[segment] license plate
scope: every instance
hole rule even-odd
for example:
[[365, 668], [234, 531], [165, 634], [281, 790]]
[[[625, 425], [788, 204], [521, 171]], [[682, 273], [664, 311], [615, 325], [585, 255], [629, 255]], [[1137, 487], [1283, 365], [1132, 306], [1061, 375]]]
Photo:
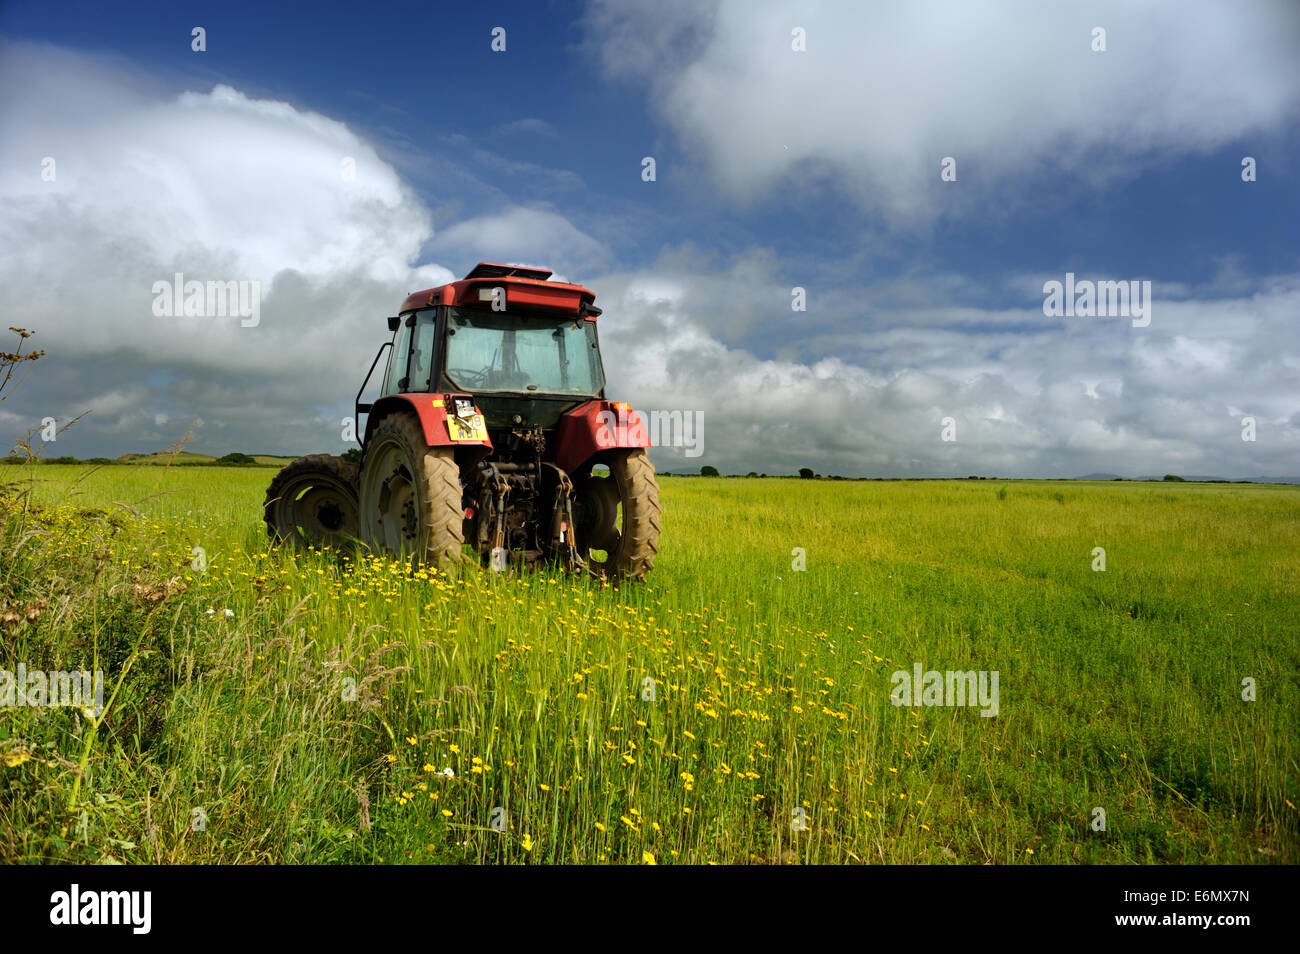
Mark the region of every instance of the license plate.
[[475, 414], [467, 419], [451, 415], [447, 417], [449, 436], [452, 441], [469, 442], [486, 442], [488, 438], [483, 414]]

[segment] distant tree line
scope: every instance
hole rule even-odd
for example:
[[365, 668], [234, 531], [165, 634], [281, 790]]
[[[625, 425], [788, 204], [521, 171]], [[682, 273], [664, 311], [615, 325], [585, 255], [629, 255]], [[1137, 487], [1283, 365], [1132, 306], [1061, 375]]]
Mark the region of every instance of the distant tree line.
[[[81, 459], [69, 456], [61, 456], [56, 458], [31, 457], [30, 461], [34, 463], [73, 465], [84, 464], [104, 465], [116, 463], [116, 461], [101, 457], [97, 458]], [[27, 457], [15, 454], [0, 459], [3, 464], [10, 465], [21, 465], [29, 462]]]
[[[128, 455], [115, 459], [96, 457], [82, 459], [71, 456], [47, 457], [34, 456], [30, 458], [15, 453], [0, 459], [0, 463], [7, 465], [20, 465], [29, 463], [68, 465], [96, 465], [133, 464], [142, 458], [157, 457], [161, 460], [168, 455]], [[210, 461], [176, 460], [173, 466], [275, 466], [275, 464], [260, 465], [254, 456], [239, 452], [232, 452]]]
[[[832, 474], [825, 477], [807, 466], [798, 470], [798, 479], [823, 479], [839, 481], [854, 480], [898, 481], [903, 480], [947, 480], [960, 478], [906, 477], [846, 477]], [[751, 471], [744, 475], [738, 474], [723, 475], [713, 465], [705, 465], [700, 468], [700, 476], [706, 477], [749, 478], [768, 478], [768, 474]], [[1007, 480], [1012, 478], [969, 475], [966, 480]], [[1186, 478], [1172, 474], [1166, 474], [1161, 480], [1169, 482], [1186, 482]], [[1213, 483], [1249, 483], [1250, 481], [1235, 481], [1224, 479], [1215, 479], [1204, 482]], [[1095, 478], [1038, 478], [1042, 479], [1086, 480]], [[1117, 477], [1107, 477], [1106, 479], [1123, 482], [1129, 478]], [[662, 472], [668, 476], [695, 476], [689, 473], [674, 475], [669, 472]], [[778, 477], [792, 475], [772, 475]], [[1155, 478], [1143, 478], [1151, 481]]]

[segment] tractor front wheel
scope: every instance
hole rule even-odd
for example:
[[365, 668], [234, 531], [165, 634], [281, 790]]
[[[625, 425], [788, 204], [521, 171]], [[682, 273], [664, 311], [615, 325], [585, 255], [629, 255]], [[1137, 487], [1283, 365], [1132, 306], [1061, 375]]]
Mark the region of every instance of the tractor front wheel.
[[606, 574], [616, 579], [630, 577], [643, 581], [653, 567], [661, 528], [661, 509], [654, 469], [644, 448], [611, 452], [606, 459], [607, 475], [593, 472], [578, 484], [575, 519], [577, 526], [579, 551], [593, 572]]
[[421, 562], [441, 568], [460, 562], [463, 536], [462, 486], [452, 448], [427, 446], [421, 424], [413, 414], [399, 413], [383, 418], [368, 439], [360, 477], [360, 519], [362, 539], [372, 548], [397, 556], [410, 556]]
[[281, 469], [269, 486], [264, 503], [264, 518], [270, 538], [277, 543], [289, 542], [299, 547], [343, 547], [359, 536], [357, 486], [358, 470], [356, 464], [336, 456], [317, 454], [298, 458]]

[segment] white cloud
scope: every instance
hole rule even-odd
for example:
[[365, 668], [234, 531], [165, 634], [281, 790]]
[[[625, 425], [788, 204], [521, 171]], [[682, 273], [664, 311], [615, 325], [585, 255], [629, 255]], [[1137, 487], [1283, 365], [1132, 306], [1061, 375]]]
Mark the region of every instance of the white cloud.
[[[132, 89], [114, 69], [94, 60], [58, 54], [59, 72], [50, 71], [47, 51], [15, 44], [6, 49], [0, 80], [11, 91], [21, 73], [23, 94], [6, 96], [0, 151], [0, 275], [11, 310], [32, 313], [46, 349], [62, 358], [143, 351], [154, 363], [179, 362], [188, 367], [300, 375], [319, 365], [339, 367], [338, 355], [362, 340], [360, 319], [393, 308], [405, 282], [418, 280], [411, 266], [432, 229], [428, 211], [370, 147], [339, 122], [277, 102], [253, 100], [228, 87], [164, 98]], [[237, 320], [156, 318], [151, 311], [154, 282], [171, 280], [177, 271], [197, 281], [259, 281], [264, 297], [261, 327], [243, 330]], [[57, 179], [41, 180], [42, 156], [54, 157]], [[343, 176], [345, 158], [356, 161], [355, 179]]]
[[556, 138], [560, 135], [558, 131], [551, 123], [536, 117], [526, 117], [496, 126], [493, 130], [493, 134], [506, 136], [515, 135], [529, 135], [547, 138]]
[[[905, 3], [783, 3], [776, 0], [718, 0], [714, 3], [628, 4], [596, 0], [586, 18], [588, 34], [608, 74], [646, 84], [653, 105], [729, 197], [743, 202], [829, 180], [866, 208], [885, 212], [897, 224], [925, 221], [995, 186], [1004, 198], [1029, 176], [1054, 175], [1058, 188], [1077, 178], [1097, 183], [1135, 174], [1172, 152], [1209, 150], [1249, 133], [1280, 129], [1298, 114], [1300, 79], [1294, 57], [1300, 45], [1300, 8], [1289, 0], [1197, 5], [1194, 10], [1178, 0], [1078, 4], [1020, 0], [915, 0]], [[939, 182], [940, 159], [950, 155], [958, 160], [958, 185]], [[1107, 52], [1092, 52], [1092, 30], [1097, 25], [1107, 30]], [[806, 30], [807, 52], [791, 51], [791, 30]]]
[[[1290, 329], [1300, 305], [1300, 275], [1271, 280], [1255, 295], [1221, 299], [1157, 301], [1153, 324], [1139, 330], [1124, 319], [1049, 319], [1042, 316], [1041, 296], [1021, 309], [988, 311], [962, 306], [915, 303], [853, 314], [857, 325], [824, 315], [790, 316], [788, 291], [774, 280], [742, 296], [742, 305], [764, 298], [785, 302], [787, 334], [796, 338], [812, 323], [837, 325], [833, 338], [811, 342], [812, 359], [758, 358], [751, 349], [719, 340], [731, 326], [717, 270], [692, 271], [673, 253], [647, 272], [607, 276], [593, 283], [606, 314], [599, 320], [610, 394], [641, 409], [703, 410], [706, 422], [705, 456], [688, 460], [681, 450], [656, 450], [658, 466], [676, 470], [712, 464], [728, 472], [792, 473], [802, 466], [839, 474], [1073, 476], [1099, 471], [1133, 475], [1180, 471], [1236, 477], [1300, 473], [1300, 426], [1294, 382], [1300, 361], [1300, 341]], [[1258, 442], [1241, 442], [1241, 417], [1249, 413], [1261, 421]], [[941, 441], [941, 419], [950, 416], [957, 420], [957, 442]], [[888, 297], [888, 287], [856, 289], [861, 299]]]
[[441, 257], [472, 263], [482, 260], [543, 262], [556, 272], [579, 273], [606, 265], [610, 256], [602, 243], [580, 230], [564, 216], [549, 209], [512, 206], [501, 211], [457, 222], [442, 231], [429, 246], [430, 250]]

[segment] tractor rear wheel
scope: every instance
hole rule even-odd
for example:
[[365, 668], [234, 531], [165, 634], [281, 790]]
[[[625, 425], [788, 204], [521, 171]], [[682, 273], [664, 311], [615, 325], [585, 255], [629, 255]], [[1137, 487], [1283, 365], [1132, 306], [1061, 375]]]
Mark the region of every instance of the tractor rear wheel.
[[581, 481], [577, 488], [577, 526], [579, 551], [593, 572], [606, 574], [616, 579], [628, 577], [643, 580], [653, 567], [661, 528], [661, 509], [654, 469], [644, 448], [612, 452], [607, 458], [608, 475], [593, 473]]
[[460, 562], [463, 532], [462, 489], [457, 462], [450, 447], [429, 447], [417, 418], [411, 413], [396, 413], [382, 419], [369, 437], [361, 470], [359, 499], [361, 536], [370, 547], [398, 556], [410, 556], [421, 562], [441, 568]]
[[344, 547], [359, 537], [357, 484], [358, 468], [354, 463], [335, 456], [316, 454], [298, 458], [281, 469], [269, 485], [264, 503], [264, 516], [269, 536], [277, 543], [290, 543], [301, 548]]

